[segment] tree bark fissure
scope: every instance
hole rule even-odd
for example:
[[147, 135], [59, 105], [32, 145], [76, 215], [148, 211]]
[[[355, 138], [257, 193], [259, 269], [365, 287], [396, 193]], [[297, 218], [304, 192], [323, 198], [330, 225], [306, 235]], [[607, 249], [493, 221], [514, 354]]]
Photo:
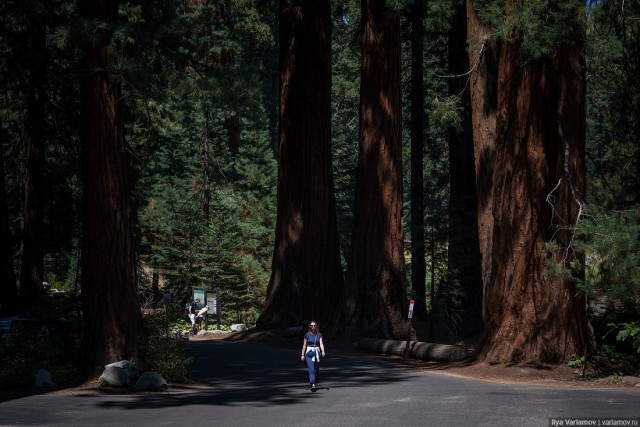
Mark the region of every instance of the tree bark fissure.
[[[128, 176], [128, 167], [121, 112], [122, 95], [119, 83], [113, 80], [109, 73], [114, 64], [114, 58], [107, 53], [111, 35], [107, 30], [97, 30], [95, 43], [84, 47], [81, 59], [81, 128], [80, 132], [83, 192], [83, 232], [81, 281], [83, 310], [85, 323], [81, 348], [84, 375], [90, 376], [100, 371], [106, 364], [125, 359], [135, 359], [141, 332], [141, 317], [137, 297], [131, 224], [131, 211]], [[80, 12], [85, 18], [112, 21], [117, 15], [117, 2], [110, 0], [98, 1], [84, 0], [79, 3]]]
[[347, 280], [340, 329], [344, 335], [402, 339], [407, 339], [408, 321], [405, 316], [408, 309], [404, 260], [402, 200], [402, 174], [400, 114], [400, 32], [398, 15], [385, 7], [383, 0], [363, 0], [361, 39], [362, 50], [361, 69], [361, 84], [360, 139], [356, 175], [356, 190], [353, 231], [348, 261]]
[[331, 157], [331, 55], [330, 2], [312, 2], [300, 0], [280, 0], [280, 111], [279, 158], [276, 234], [271, 278], [267, 290], [266, 306], [257, 322], [258, 328], [282, 328], [294, 325], [303, 325], [312, 319], [318, 321], [325, 331], [337, 305], [344, 281], [341, 269]]
[[[584, 194], [585, 104], [584, 58], [580, 53], [580, 37], [572, 45], [558, 46], [556, 52], [523, 65], [518, 63], [519, 45], [501, 41], [490, 43], [478, 68], [472, 77], [472, 98], [474, 106], [474, 129], [479, 201], [479, 227], [483, 257], [484, 303], [483, 311], [484, 328], [480, 344], [480, 357], [491, 363], [561, 363], [573, 355], [588, 355], [594, 347], [593, 332], [586, 318], [585, 297], [576, 289], [575, 280], [550, 278], [545, 273], [546, 257], [545, 244], [555, 242], [560, 249], [552, 254], [553, 262], [559, 262], [565, 257], [582, 263], [581, 255], [565, 251], [571, 244], [573, 235], [563, 227], [575, 223], [583, 205], [575, 194]], [[487, 32], [468, 2], [469, 10], [473, 15], [469, 21], [470, 37], [483, 41]], [[496, 119], [488, 123], [481, 120], [487, 111]], [[582, 268], [574, 272], [578, 278], [584, 273]], [[489, 61], [494, 61], [495, 68], [489, 68]], [[477, 59], [471, 54], [470, 65]], [[491, 171], [490, 178], [481, 174]], [[553, 191], [555, 197], [547, 197]]]

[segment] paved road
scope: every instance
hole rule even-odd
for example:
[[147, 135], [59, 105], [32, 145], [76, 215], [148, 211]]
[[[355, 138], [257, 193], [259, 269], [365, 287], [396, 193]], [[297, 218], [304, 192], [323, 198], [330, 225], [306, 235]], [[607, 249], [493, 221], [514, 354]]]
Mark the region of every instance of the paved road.
[[180, 394], [154, 393], [83, 397], [43, 395], [0, 401], [0, 425], [153, 426], [329, 426], [549, 426], [552, 416], [561, 419], [598, 418], [602, 421], [609, 419], [634, 418], [628, 425], [640, 424], [640, 389], [577, 389], [503, 385], [407, 369], [390, 360], [329, 354], [322, 367], [320, 389], [315, 393], [309, 392], [306, 382], [306, 368], [298, 359], [298, 350], [216, 341], [190, 342], [190, 349], [196, 360], [198, 377], [208, 385], [200, 391]]

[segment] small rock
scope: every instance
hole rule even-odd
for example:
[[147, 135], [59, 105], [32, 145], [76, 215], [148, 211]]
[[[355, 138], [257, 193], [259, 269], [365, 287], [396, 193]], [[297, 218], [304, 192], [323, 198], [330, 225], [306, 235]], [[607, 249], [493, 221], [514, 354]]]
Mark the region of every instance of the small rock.
[[126, 373], [128, 377], [127, 383], [133, 384], [138, 376], [138, 370], [137, 366], [134, 362], [127, 360], [123, 360], [121, 361], [112, 363], [105, 366], [105, 369], [112, 367], [122, 368]]
[[233, 324], [232, 326], [231, 324], [230, 330], [233, 332], [241, 332], [247, 330], [247, 326], [244, 324]]
[[115, 366], [110, 366], [108, 365], [102, 374], [99, 379], [99, 383], [101, 387], [123, 387], [131, 385], [130, 378], [126, 370], [123, 368]]
[[155, 372], [144, 372], [138, 380], [136, 384], [134, 385], [134, 389], [138, 391], [161, 391], [166, 390], [168, 386], [166, 380], [159, 374]]

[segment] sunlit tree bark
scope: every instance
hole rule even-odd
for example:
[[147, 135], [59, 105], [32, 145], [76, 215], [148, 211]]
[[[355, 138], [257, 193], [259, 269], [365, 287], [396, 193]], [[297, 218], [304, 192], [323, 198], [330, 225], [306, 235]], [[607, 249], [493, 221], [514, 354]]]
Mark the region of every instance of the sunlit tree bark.
[[[553, 53], [522, 63], [518, 44], [500, 41], [495, 52], [485, 37], [485, 28], [472, 18], [469, 27], [469, 38], [484, 46], [487, 57], [477, 60], [482, 49], [476, 45], [476, 55], [471, 55], [470, 63], [474, 70], [472, 98], [474, 107], [482, 110], [474, 112], [474, 134], [476, 138], [476, 158], [484, 172], [490, 169], [482, 165], [492, 163], [491, 183], [480, 179], [478, 184], [481, 245], [483, 250], [484, 302], [483, 312], [484, 326], [480, 344], [480, 357], [490, 363], [557, 363], [568, 360], [571, 355], [587, 355], [594, 349], [593, 332], [587, 321], [585, 298], [575, 287], [575, 280], [551, 277], [545, 274], [546, 244], [552, 241], [559, 249], [552, 253], [552, 261], [567, 264], [575, 260], [574, 275], [579, 278], [583, 273], [582, 261], [572, 246], [573, 233], [563, 227], [575, 224], [584, 205], [585, 183], [585, 66], [582, 51], [584, 37], [576, 30], [571, 44], [558, 45]], [[483, 113], [493, 118], [493, 110], [496, 120], [482, 123], [479, 119]], [[492, 58], [497, 58], [497, 67], [493, 68]]]
[[347, 336], [362, 336], [403, 339], [410, 333], [407, 317], [408, 304], [407, 300], [403, 236], [401, 128], [400, 23], [398, 13], [386, 7], [384, 0], [362, 0], [362, 41], [361, 78], [360, 139], [356, 176], [356, 190], [353, 231], [349, 256], [343, 316], [340, 326]]

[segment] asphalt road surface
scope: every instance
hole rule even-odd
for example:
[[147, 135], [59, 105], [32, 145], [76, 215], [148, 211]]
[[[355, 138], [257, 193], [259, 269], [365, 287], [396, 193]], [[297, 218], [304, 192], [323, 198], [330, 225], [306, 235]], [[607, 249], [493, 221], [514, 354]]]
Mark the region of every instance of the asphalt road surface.
[[189, 348], [195, 358], [194, 373], [205, 385], [199, 390], [177, 393], [132, 393], [117, 395], [66, 396], [54, 394], [44, 394], [18, 398], [0, 397], [0, 425], [77, 426], [260, 426], [517, 426], [588, 425], [640, 425], [640, 389], [636, 387], [621, 389], [580, 389], [498, 384], [409, 369], [393, 361], [362, 355], [331, 354], [331, 345], [327, 343], [327, 357], [322, 363], [319, 390], [313, 394], [308, 388], [305, 365], [299, 360], [299, 349], [269, 347], [236, 342], [212, 341], [192, 341]]

